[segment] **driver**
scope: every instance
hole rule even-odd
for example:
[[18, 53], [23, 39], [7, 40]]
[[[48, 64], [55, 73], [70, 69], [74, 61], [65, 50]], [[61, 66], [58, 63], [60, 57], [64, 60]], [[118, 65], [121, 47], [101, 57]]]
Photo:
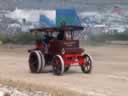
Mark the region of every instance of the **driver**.
[[57, 37], [58, 40], [64, 40], [64, 36], [65, 38], [64, 34], [65, 36], [64, 31], [64, 30], [60, 30], [60, 31]]
[[44, 40], [45, 46], [45, 53], [48, 53], [48, 49], [49, 41], [53, 39], [53, 37], [51, 36], [48, 35], [50, 34], [45, 34], [44, 37], [43, 42]]

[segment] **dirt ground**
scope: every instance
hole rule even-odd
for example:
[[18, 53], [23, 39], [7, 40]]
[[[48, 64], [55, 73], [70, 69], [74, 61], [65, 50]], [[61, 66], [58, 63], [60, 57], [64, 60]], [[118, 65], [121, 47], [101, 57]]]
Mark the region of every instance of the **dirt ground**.
[[82, 73], [79, 67], [73, 67], [66, 73], [62, 76], [57, 76], [53, 75], [53, 73], [48, 71], [48, 72], [40, 74], [32, 74], [29, 72], [28, 61], [28, 55], [27, 51], [29, 48], [29, 46], [22, 46], [22, 48], [16, 47], [18, 48], [13, 47], [9, 48], [9, 46], [1, 46], [0, 49], [0, 78], [4, 80], [11, 80], [19, 82], [20, 81], [27, 83], [32, 84], [43, 86], [51, 86], [51, 88], [60, 89], [65, 90], [65, 89], [73, 92], [77, 92], [85, 95], [86, 96], [127, 96], [128, 94], [128, 46], [110, 45], [106, 45], [104, 46], [88, 46], [85, 48], [89, 54], [91, 54], [93, 58], [93, 70], [91, 74], [86, 74]]

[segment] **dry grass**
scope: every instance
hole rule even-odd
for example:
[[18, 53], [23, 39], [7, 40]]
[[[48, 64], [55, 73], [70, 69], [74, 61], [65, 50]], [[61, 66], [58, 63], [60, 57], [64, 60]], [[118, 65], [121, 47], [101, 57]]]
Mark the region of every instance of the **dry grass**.
[[49, 96], [86, 96], [84, 95], [83, 95], [77, 92], [70, 91], [66, 89], [57, 89], [50, 86], [43, 85], [45, 86], [35, 84], [33, 83], [34, 84], [30, 83], [30, 84], [20, 81], [10, 80], [0, 78], [0, 84], [14, 87], [21, 91], [27, 90], [25, 91], [32, 91], [30, 92], [35, 91], [39, 91], [48, 92]]

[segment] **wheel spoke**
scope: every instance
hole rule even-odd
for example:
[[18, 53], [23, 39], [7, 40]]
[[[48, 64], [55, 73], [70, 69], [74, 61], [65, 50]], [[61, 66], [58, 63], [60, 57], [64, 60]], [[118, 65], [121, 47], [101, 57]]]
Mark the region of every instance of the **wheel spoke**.
[[61, 56], [58, 55], [54, 57], [53, 60], [53, 70], [56, 75], [60, 75], [64, 72], [61, 71], [63, 70], [62, 67], [63, 67], [62, 64], [62, 60]]
[[82, 65], [81, 66], [82, 71], [85, 73], [90, 73], [91, 72], [91, 68], [92, 64], [91, 66], [91, 60], [89, 56], [87, 55], [82, 56], [84, 57], [85, 61], [86, 62]]

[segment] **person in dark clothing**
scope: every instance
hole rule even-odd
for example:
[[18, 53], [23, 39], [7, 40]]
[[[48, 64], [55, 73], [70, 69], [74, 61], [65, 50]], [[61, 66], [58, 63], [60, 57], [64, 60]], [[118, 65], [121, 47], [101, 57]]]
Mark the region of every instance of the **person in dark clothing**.
[[57, 38], [59, 40], [64, 40], [64, 32], [65, 31], [61, 30], [58, 35]]
[[44, 43], [48, 45], [49, 41], [49, 36], [47, 34], [43, 37], [45, 37], [43, 41], [46, 42]]
[[44, 40], [45, 46], [45, 52], [43, 53], [48, 53], [48, 47], [49, 41], [50, 41], [52, 37], [49, 36], [49, 34], [45, 34], [44, 37], [43, 42]]

